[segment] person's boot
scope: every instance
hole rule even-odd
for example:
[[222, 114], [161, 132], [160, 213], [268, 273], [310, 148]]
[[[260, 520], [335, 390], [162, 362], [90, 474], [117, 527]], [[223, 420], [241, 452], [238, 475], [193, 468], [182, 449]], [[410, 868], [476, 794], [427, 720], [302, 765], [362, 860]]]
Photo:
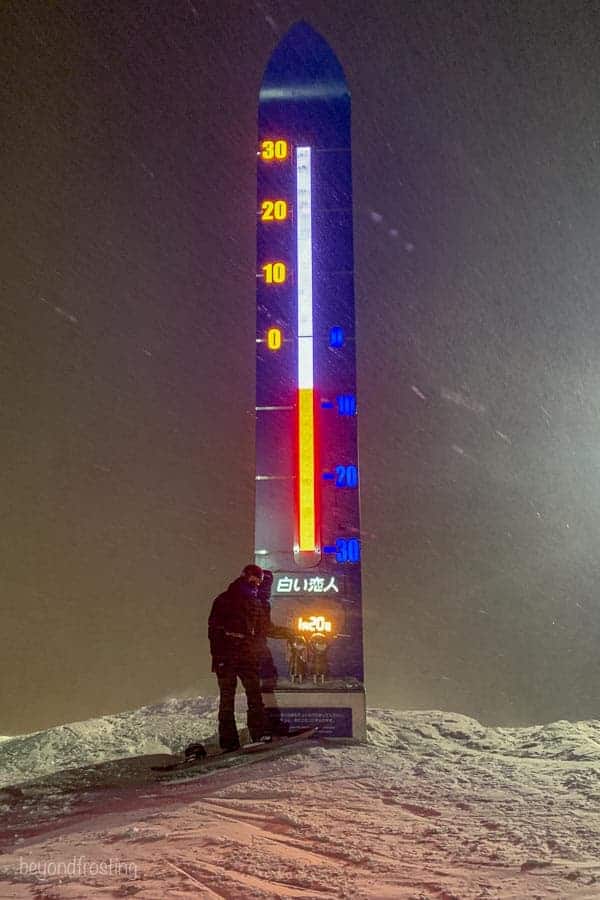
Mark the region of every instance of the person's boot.
[[290, 732], [290, 725], [286, 722], [282, 720], [273, 723], [271, 730], [274, 736], [281, 737], [288, 736]]
[[240, 749], [240, 741], [236, 726], [229, 721], [224, 722], [219, 722], [219, 745], [222, 752], [231, 752]]
[[184, 750], [184, 755], [187, 760], [197, 759], [201, 759], [207, 756], [206, 748], [201, 742], [195, 742], [188, 745]]

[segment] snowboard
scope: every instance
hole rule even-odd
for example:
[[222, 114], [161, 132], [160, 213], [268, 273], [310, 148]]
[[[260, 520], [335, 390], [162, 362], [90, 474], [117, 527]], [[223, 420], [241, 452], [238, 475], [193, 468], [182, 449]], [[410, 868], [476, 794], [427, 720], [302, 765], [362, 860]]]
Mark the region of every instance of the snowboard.
[[270, 756], [298, 743], [312, 739], [319, 729], [315, 726], [305, 728], [296, 730], [285, 736], [274, 736], [267, 739], [242, 745], [239, 749], [228, 751], [219, 751], [209, 754], [203, 751], [202, 745], [196, 745], [196, 754], [186, 758], [181, 756], [177, 757], [171, 762], [164, 765], [151, 767], [154, 772], [161, 774], [193, 772], [198, 773], [250, 761], [250, 757], [265, 755]]

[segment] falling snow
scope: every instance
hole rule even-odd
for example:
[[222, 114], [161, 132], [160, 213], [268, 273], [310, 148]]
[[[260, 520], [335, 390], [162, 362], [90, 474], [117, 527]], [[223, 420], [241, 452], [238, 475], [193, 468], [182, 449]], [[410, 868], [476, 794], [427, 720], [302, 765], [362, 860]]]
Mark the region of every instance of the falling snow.
[[8, 14], [4, 36], [3, 288], [0, 307], [3, 548], [2, 590], [5, 600], [0, 682], [11, 702], [2, 731], [29, 730], [109, 708], [120, 709], [193, 685], [213, 692], [204, 627], [208, 605], [252, 553], [254, 420], [255, 144], [257, 89], [272, 46], [300, 14], [321, 30], [343, 63], [352, 92], [354, 224], [360, 455], [370, 703], [451, 709], [489, 722], [519, 724], [562, 718], [597, 718], [600, 687], [598, 585], [600, 382], [597, 226], [599, 109], [596, 5], [530, 4], [526, 16], [492, 0], [471, 4], [360, 4], [253, 0], [237, 3], [127, 4], [109, 0], [99, 5], [36, 4]]

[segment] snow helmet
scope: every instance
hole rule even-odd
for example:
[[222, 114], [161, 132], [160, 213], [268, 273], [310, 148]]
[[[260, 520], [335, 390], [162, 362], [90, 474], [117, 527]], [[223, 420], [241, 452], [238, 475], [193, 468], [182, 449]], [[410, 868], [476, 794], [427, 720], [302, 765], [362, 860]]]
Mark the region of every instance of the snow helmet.
[[263, 574], [263, 570], [258, 565], [252, 564], [248, 564], [243, 570], [242, 574], [245, 576], [253, 576], [259, 578], [262, 582]]

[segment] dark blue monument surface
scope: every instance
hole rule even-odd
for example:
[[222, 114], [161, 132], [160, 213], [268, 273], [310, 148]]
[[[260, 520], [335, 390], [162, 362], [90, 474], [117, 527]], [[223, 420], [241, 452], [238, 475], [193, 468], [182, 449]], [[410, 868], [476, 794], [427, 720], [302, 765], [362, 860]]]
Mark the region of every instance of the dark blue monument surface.
[[294, 630], [296, 642], [270, 641], [274, 665], [266, 672], [276, 690], [296, 691], [314, 697], [323, 692], [322, 708], [331, 707], [324, 693], [363, 691], [359, 485], [353, 272], [350, 95], [341, 66], [325, 40], [303, 21], [292, 27], [273, 52], [265, 72], [260, 93], [258, 120], [256, 470], [256, 563], [274, 571], [273, 620]]

